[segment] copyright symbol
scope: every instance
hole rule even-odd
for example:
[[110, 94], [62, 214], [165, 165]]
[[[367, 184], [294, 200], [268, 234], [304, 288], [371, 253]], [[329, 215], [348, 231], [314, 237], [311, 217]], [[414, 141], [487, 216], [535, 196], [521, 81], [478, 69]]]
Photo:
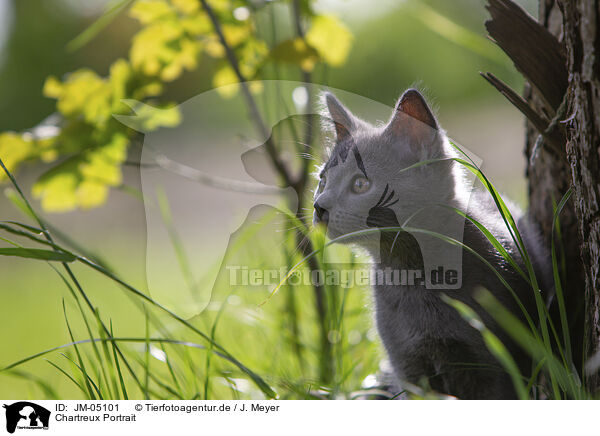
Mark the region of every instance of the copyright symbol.
[[135, 410], [138, 411], [142, 411], [143, 407], [142, 404], [136, 404], [135, 406]]

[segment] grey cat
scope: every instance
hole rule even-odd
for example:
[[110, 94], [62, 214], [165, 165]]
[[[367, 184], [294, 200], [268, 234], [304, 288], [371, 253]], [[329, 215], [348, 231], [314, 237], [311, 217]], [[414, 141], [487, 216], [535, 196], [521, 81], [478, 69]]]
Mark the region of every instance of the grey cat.
[[[481, 189], [474, 191], [467, 189], [464, 167], [452, 159], [458, 156], [421, 94], [413, 88], [401, 95], [388, 124], [375, 126], [356, 117], [329, 92], [323, 96], [325, 118], [329, 119], [334, 135], [330, 155], [320, 172], [320, 181], [315, 193], [313, 223], [326, 225], [328, 236], [365, 249], [373, 259], [374, 274], [392, 270], [423, 271], [412, 281], [395, 282], [385, 281], [373, 284], [375, 319], [379, 334], [398, 380], [428, 387], [438, 392], [464, 399], [508, 399], [516, 397], [512, 381], [486, 347], [479, 332], [439, 297], [443, 294], [463, 302], [475, 310], [482, 320], [505, 344], [525, 376], [532, 370], [526, 353], [515, 345], [473, 298], [476, 292], [483, 288], [489, 290], [505, 307], [522, 320], [524, 316], [515, 299], [498, 278], [477, 256], [461, 248], [457, 256], [443, 257], [442, 264], [449, 262], [461, 269], [446, 288], [433, 290], [423, 278], [427, 276], [428, 253], [442, 253], [443, 246], [427, 245], [426, 237], [420, 233], [385, 229], [407, 225], [415, 229], [421, 224], [442, 234], [447, 230], [490, 263], [512, 287], [528, 313], [535, 320], [535, 302], [532, 288], [501, 256], [481, 231], [468, 219], [461, 219], [459, 232], [450, 228], [458, 215], [452, 208], [464, 211], [491, 232], [523, 269], [523, 264], [517, 248], [489, 193]], [[549, 256], [535, 229], [515, 206], [509, 204], [543, 289], [549, 289]]]

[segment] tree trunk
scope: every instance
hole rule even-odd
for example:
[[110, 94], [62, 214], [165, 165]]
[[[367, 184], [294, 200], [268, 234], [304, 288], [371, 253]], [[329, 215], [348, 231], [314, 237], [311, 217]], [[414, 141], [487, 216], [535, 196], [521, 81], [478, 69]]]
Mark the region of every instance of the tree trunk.
[[[526, 148], [530, 215], [537, 224], [547, 243], [551, 244], [554, 208], [569, 188], [573, 187], [573, 194], [560, 215], [561, 240], [554, 239], [564, 254], [565, 274], [563, 280], [574, 363], [579, 373], [584, 375], [583, 364], [600, 349], [600, 149], [600, 80], [599, 76], [600, 36], [597, 29], [600, 18], [600, 0], [540, 0], [538, 22], [529, 16], [510, 0], [489, 0], [489, 9], [492, 19], [486, 23], [489, 34], [507, 54], [527, 80], [523, 98], [490, 74], [483, 75], [527, 116]], [[588, 375], [587, 385], [591, 391], [597, 391], [600, 385], [596, 370]], [[555, 312], [553, 319], [556, 325], [560, 320]]]
[[[544, 146], [538, 148], [536, 156], [532, 157], [537, 139], [540, 134], [528, 120], [527, 124], [525, 154], [527, 161], [526, 175], [528, 180], [529, 212], [533, 220], [537, 223], [548, 246], [551, 244], [554, 213], [554, 208], [572, 185], [571, 169], [564, 153], [564, 138], [561, 153]], [[581, 241], [578, 221], [572, 198], [564, 207], [560, 217], [560, 228], [562, 235], [562, 240], [555, 239], [557, 251], [562, 247], [562, 257], [560, 263], [565, 265], [563, 284], [568, 320], [568, 325], [574, 364], [581, 375], [586, 353], [584, 337], [585, 329], [585, 287], [584, 268], [580, 254]], [[539, 21], [558, 41], [563, 42], [562, 14], [555, 0], [540, 0]], [[559, 108], [560, 102], [549, 103], [537, 88], [527, 83], [524, 94], [526, 100], [535, 111], [546, 116], [548, 120], [556, 116], [556, 112]], [[562, 99], [568, 85], [568, 71], [566, 67], [566, 54], [563, 62], [566, 74]], [[551, 315], [556, 324], [560, 318], [555, 307]]]
[[[566, 148], [568, 161], [571, 169], [574, 192], [574, 202], [581, 242], [580, 250], [585, 274], [585, 354], [590, 357], [600, 350], [600, 147], [600, 72], [598, 55], [600, 57], [600, 0], [563, 0], [561, 4], [564, 18], [564, 39], [567, 52], [567, 65], [569, 73], [569, 84], [567, 94], [568, 107]], [[600, 386], [600, 379], [596, 370], [589, 374], [589, 384], [597, 390]]]
[[[527, 125], [525, 154], [527, 158], [527, 170], [529, 201], [529, 213], [541, 230], [547, 244], [551, 245], [554, 210], [554, 205], [558, 203], [572, 185], [572, 171], [565, 154], [556, 152], [546, 147], [537, 150], [537, 157], [532, 158], [536, 142], [540, 134], [528, 120]], [[555, 239], [557, 250], [562, 247], [563, 258], [561, 262], [566, 266], [563, 279], [563, 285], [568, 318], [568, 325], [574, 363], [579, 374], [583, 374], [583, 363], [586, 359], [585, 322], [586, 303], [584, 267], [581, 256], [581, 241], [578, 218], [574, 206], [574, 198], [570, 199], [560, 215], [560, 225], [562, 240]], [[564, 48], [563, 17], [556, 0], [540, 0], [539, 11], [539, 22], [562, 43], [561, 48]], [[551, 106], [538, 89], [527, 83], [524, 96], [535, 111], [543, 114], [550, 120], [555, 116], [560, 104], [555, 103]], [[566, 74], [562, 99], [568, 88], [568, 70], [566, 66], [566, 54], [563, 50], [563, 62]], [[555, 324], [560, 319], [555, 307], [551, 314]], [[565, 146], [563, 137], [562, 151]], [[561, 119], [567, 118], [562, 114]]]

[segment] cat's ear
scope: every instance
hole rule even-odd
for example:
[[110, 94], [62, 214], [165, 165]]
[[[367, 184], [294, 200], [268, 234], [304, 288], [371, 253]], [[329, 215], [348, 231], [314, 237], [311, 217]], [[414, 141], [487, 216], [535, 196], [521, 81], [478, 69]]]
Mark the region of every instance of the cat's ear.
[[403, 136], [408, 137], [412, 145], [417, 146], [426, 146], [430, 144], [436, 136], [438, 131], [438, 124], [431, 110], [427, 104], [423, 96], [415, 89], [409, 89], [403, 93], [395, 107], [394, 113], [386, 129], [391, 134], [397, 137]]
[[324, 114], [326, 118], [330, 119], [335, 130], [337, 142], [342, 142], [343, 140], [351, 138], [351, 132], [355, 129], [356, 125], [354, 117], [348, 109], [331, 93], [324, 93], [323, 98], [328, 112]]

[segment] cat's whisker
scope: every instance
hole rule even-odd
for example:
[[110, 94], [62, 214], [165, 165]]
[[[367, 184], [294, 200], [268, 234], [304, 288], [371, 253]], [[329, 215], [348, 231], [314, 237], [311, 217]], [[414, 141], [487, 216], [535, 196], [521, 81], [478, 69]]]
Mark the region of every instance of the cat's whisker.
[[295, 230], [301, 232], [304, 230], [309, 230], [303, 225], [299, 224], [291, 227], [282, 228], [280, 229], [276, 229], [277, 232], [285, 232]]
[[301, 219], [305, 219], [311, 217], [312, 217], [312, 210], [309, 211], [307, 210], [308, 211], [303, 213], [297, 214], [297, 218]]
[[307, 120], [302, 118], [297, 117], [293, 120], [296, 122], [300, 124], [305, 124], [303, 125], [308, 126], [310, 125], [311, 127], [318, 128], [319, 124], [318, 122], [312, 120], [308, 121]]
[[303, 152], [301, 152], [296, 154], [296, 157], [307, 160], [312, 161], [318, 161], [318, 159], [309, 153]]
[[277, 142], [282, 143], [289, 143], [302, 146], [309, 149], [315, 149], [316, 147], [307, 143], [298, 140], [290, 139], [281, 139]]
[[308, 149], [314, 149], [316, 148], [312, 145], [301, 141], [295, 141], [296, 144], [301, 145]]
[[309, 237], [314, 228], [311, 228], [306, 234], [300, 241], [297, 246], [292, 253], [292, 257], [296, 255], [300, 252], [304, 250], [310, 240], [310, 238]]

